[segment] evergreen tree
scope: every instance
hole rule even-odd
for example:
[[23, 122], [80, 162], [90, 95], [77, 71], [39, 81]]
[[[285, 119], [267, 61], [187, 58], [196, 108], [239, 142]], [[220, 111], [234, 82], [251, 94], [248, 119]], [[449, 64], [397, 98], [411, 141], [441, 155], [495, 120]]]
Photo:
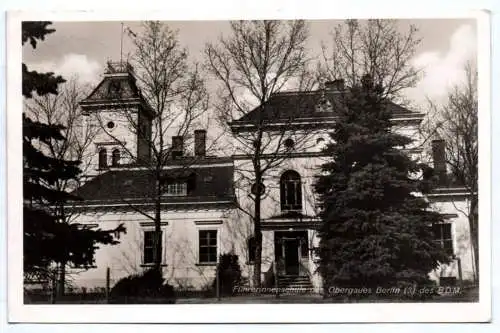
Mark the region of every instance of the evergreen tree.
[[[57, 264], [60, 268], [70, 264], [77, 266], [88, 267], [94, 263], [94, 255], [97, 243], [108, 244], [116, 244], [114, 233], [125, 231], [121, 224], [116, 230], [105, 230], [83, 227], [77, 224], [70, 224], [64, 213], [67, 201], [79, 199], [69, 193], [62, 191], [56, 186], [58, 182], [76, 179], [81, 172], [79, 168], [80, 161], [69, 161], [52, 157], [45, 153], [51, 142], [66, 140], [62, 133], [65, 127], [58, 125], [48, 125], [31, 119], [23, 113], [23, 195], [24, 201], [23, 214], [24, 250], [24, 268], [25, 274], [45, 274], [52, 264]], [[65, 82], [63, 78], [52, 73], [40, 73], [29, 70], [23, 62], [22, 66], [23, 94], [24, 98], [32, 98], [35, 91], [37, 95], [57, 94], [58, 85]], [[47, 28], [51, 22], [22, 22], [22, 43], [29, 41], [32, 47], [36, 48], [37, 43], [56, 30]], [[64, 274], [63, 272], [61, 284], [64, 285]]]
[[416, 177], [423, 171], [428, 172], [424, 166], [411, 159], [402, 149], [412, 140], [391, 130], [391, 115], [381, 87], [373, 83], [369, 76], [364, 76], [359, 85], [353, 87], [341, 97], [341, 102], [337, 108], [338, 120], [331, 135], [334, 143], [325, 148], [332, 160], [322, 165], [322, 173], [316, 181], [315, 188], [319, 196], [321, 224], [319, 231], [320, 242], [318, 252], [319, 258], [319, 271], [323, 278], [325, 291], [331, 286], [376, 288], [380, 286], [390, 287], [430, 283], [427, 274], [441, 263], [449, 262], [448, 256], [433, 239], [431, 224], [440, 222], [442, 218], [439, 214], [430, 210], [427, 202], [419, 193], [425, 181]]

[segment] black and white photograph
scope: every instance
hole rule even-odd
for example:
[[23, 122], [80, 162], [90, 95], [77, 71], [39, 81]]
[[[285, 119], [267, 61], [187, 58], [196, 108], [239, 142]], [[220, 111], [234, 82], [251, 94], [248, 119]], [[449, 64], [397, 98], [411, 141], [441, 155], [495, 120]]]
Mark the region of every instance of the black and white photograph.
[[182, 304], [201, 305], [223, 304], [233, 307], [243, 304], [357, 305], [416, 304], [424, 308], [491, 301], [480, 297], [482, 274], [489, 275], [489, 262], [481, 262], [481, 251], [490, 252], [489, 245], [480, 241], [480, 234], [488, 233], [490, 216], [479, 216], [482, 197], [479, 172], [480, 140], [479, 113], [478, 18], [379, 18], [240, 20], [88, 20], [26, 19], [19, 15], [17, 39], [8, 44], [19, 49], [19, 79], [16, 146], [22, 149], [18, 154], [19, 215], [8, 217], [17, 234], [16, 249], [16, 267], [20, 268], [21, 306], [85, 306], [144, 305], [174, 309]]

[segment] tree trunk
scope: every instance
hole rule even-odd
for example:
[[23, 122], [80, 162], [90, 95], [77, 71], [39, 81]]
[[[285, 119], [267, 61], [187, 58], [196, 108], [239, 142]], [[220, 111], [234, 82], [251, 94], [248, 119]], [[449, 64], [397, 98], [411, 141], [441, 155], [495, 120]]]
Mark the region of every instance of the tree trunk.
[[154, 224], [155, 228], [153, 244], [153, 255], [154, 269], [161, 273], [162, 255], [161, 218], [161, 192], [160, 175], [157, 171], [156, 178], [157, 178], [156, 183], [155, 213], [154, 218]]
[[[256, 246], [255, 247], [255, 253], [254, 274], [253, 278], [254, 282], [254, 287], [260, 288], [261, 284], [262, 243], [261, 220], [261, 197], [262, 173], [260, 157], [261, 159], [261, 151], [262, 137], [263, 131], [261, 126], [258, 131], [253, 159], [253, 163], [255, 178], [256, 189], [255, 193], [254, 212], [254, 234]], [[261, 107], [262, 109], [265, 101], [261, 101]], [[262, 127], [260, 118], [259, 122]], [[259, 118], [261, 113], [259, 111]]]
[[261, 206], [261, 197], [259, 192], [255, 199], [254, 225], [254, 234], [256, 246], [255, 247], [254, 277], [253, 275], [254, 288], [255, 287], [259, 288], [261, 285], [261, 273], [262, 251], [262, 243], [261, 220], [261, 216], [260, 212]]
[[154, 269], [161, 273], [162, 256], [162, 252], [161, 217], [161, 208], [160, 201], [161, 200], [157, 199], [155, 205], [155, 220], [154, 222], [155, 228], [153, 246], [154, 246], [153, 250], [154, 252], [153, 256], [154, 262]]

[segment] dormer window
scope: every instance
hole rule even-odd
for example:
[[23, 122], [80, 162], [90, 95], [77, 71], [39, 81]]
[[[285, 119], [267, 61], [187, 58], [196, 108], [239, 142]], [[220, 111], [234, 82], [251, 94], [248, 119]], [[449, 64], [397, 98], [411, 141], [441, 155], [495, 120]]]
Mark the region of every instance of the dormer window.
[[326, 88], [324, 87], [323, 86], [320, 90], [320, 97], [316, 105], [316, 111], [319, 112], [331, 112], [332, 110], [332, 105], [330, 101], [327, 97], [325, 92]]
[[167, 188], [165, 194], [167, 196], [186, 196], [187, 194], [187, 182], [174, 182], [167, 184]]
[[316, 107], [316, 110], [319, 112], [331, 112], [332, 110], [332, 105], [330, 101], [325, 97], [323, 97], [319, 102]]
[[121, 97], [121, 93], [122, 89], [121, 82], [119, 81], [113, 80], [115, 81], [111, 81], [108, 86], [108, 91], [107, 91], [109, 99], [110, 98], [117, 98]]
[[163, 196], [183, 196], [192, 195], [195, 190], [196, 184], [196, 175], [193, 173], [187, 174], [182, 171], [173, 171], [166, 179], [166, 184], [164, 188]]

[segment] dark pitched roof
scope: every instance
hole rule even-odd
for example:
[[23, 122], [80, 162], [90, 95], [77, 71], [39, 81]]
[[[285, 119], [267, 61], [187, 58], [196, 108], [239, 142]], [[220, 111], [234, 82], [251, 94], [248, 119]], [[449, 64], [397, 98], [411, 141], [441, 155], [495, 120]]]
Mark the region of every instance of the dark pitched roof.
[[136, 85], [135, 78], [131, 75], [127, 75], [125, 74], [120, 76], [105, 76], [104, 78], [91, 93], [83, 102], [86, 103], [96, 101], [102, 102], [107, 101], [111, 102], [115, 101], [119, 98], [124, 99], [138, 99], [143, 98], [139, 91]]
[[[138, 204], [150, 204], [155, 194], [155, 177], [151, 169], [141, 168], [134, 169], [112, 170], [96, 176], [73, 193], [85, 200], [77, 205], [114, 204], [121, 204], [131, 202]], [[164, 170], [166, 182], [170, 182], [181, 179], [188, 182], [188, 194], [184, 196], [165, 196], [162, 202], [183, 204], [212, 203], [234, 201], [233, 182], [233, 165], [224, 164], [217, 166], [194, 166], [190, 168], [176, 168]]]
[[124, 105], [125, 103], [142, 106], [142, 109], [152, 114], [154, 113], [142, 94], [136, 83], [136, 79], [133, 73], [131, 72], [106, 73], [103, 79], [91, 93], [88, 97], [81, 101], [80, 104], [84, 111], [90, 110], [96, 107], [102, 107], [103, 104], [117, 104]]
[[[264, 110], [258, 107], [231, 124], [236, 125], [253, 124], [259, 119], [259, 113], [261, 113], [261, 119], [266, 123], [280, 122], [293, 120], [294, 122], [307, 121], [316, 121], [321, 122], [328, 118], [335, 117], [335, 105], [339, 105], [343, 92], [335, 90], [331, 91], [316, 90], [309, 92], [287, 92], [277, 93], [271, 96], [264, 106]], [[392, 102], [389, 102], [389, 107], [395, 116], [412, 115], [418, 115], [418, 114]], [[322, 110], [318, 107], [325, 98], [332, 107]]]

